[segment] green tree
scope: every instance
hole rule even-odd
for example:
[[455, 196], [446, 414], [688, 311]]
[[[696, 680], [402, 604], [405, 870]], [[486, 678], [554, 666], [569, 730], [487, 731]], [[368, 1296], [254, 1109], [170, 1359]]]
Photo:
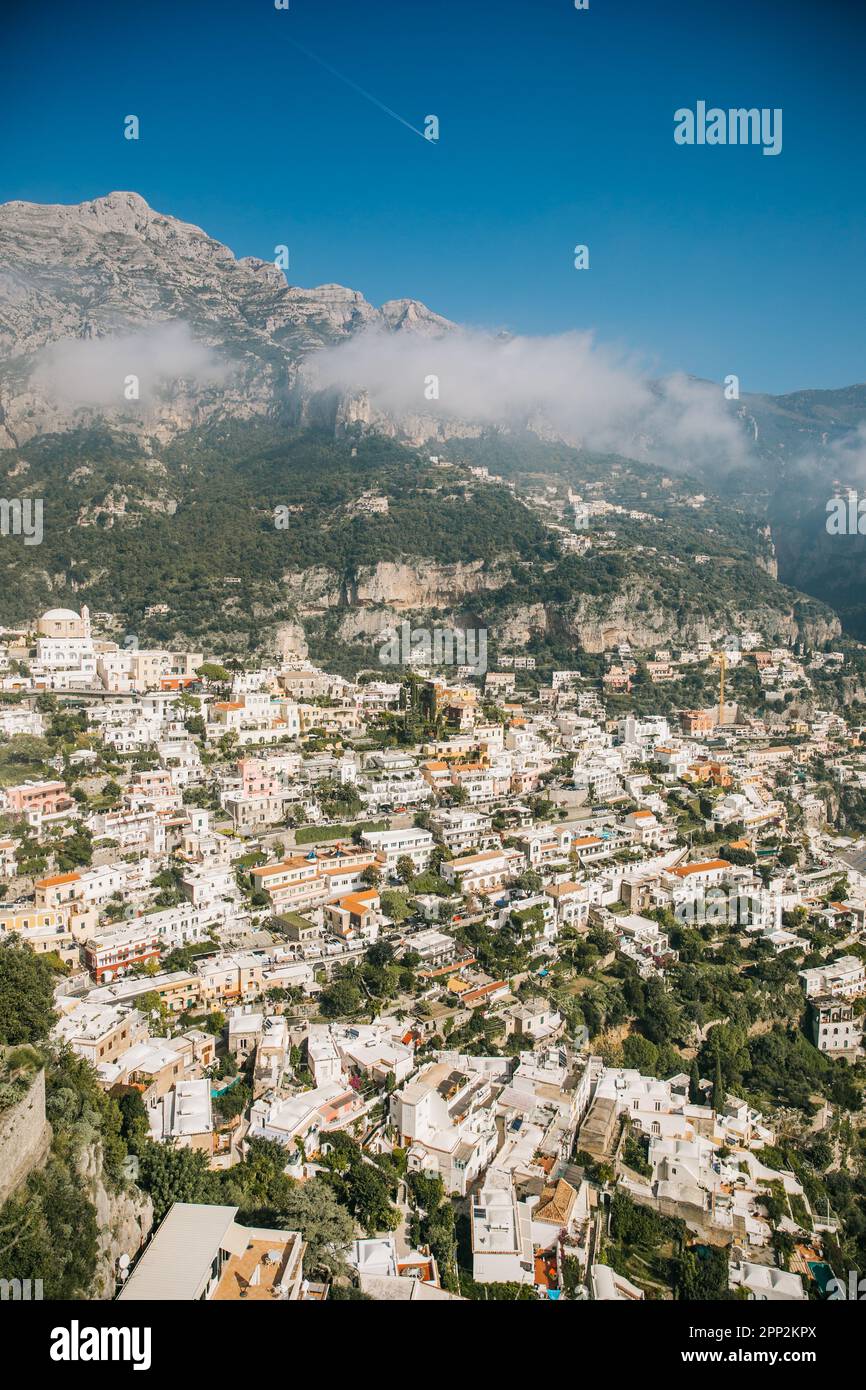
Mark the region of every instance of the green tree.
[[354, 1227], [350, 1213], [339, 1202], [331, 1186], [323, 1178], [317, 1177], [305, 1182], [292, 1184], [281, 1200], [278, 1209], [279, 1224], [287, 1229], [299, 1230], [307, 1244], [305, 1255], [305, 1269], [312, 1272], [320, 1271], [331, 1275], [343, 1273], [345, 1266], [345, 1252], [353, 1237]]
[[680, 1258], [677, 1271], [677, 1295], [679, 1299], [691, 1301], [712, 1301], [730, 1298], [728, 1286], [728, 1257], [726, 1249], [702, 1245], [698, 1250], [687, 1249]]
[[219, 1188], [218, 1175], [209, 1170], [207, 1156], [200, 1150], [175, 1148], [163, 1143], [149, 1142], [140, 1153], [139, 1183], [150, 1195], [153, 1202], [155, 1219], [158, 1223], [175, 1202], [212, 1203], [219, 1201]]
[[44, 1297], [53, 1300], [66, 1300], [93, 1297], [93, 1281], [96, 1271], [99, 1234], [96, 1211], [77, 1175], [53, 1155], [44, 1169], [31, 1175], [26, 1184], [17, 1190], [0, 1211], [0, 1278], [42, 1279]]
[[253, 1099], [252, 1092], [246, 1084], [241, 1081], [237, 1081], [214, 1098], [213, 1107], [219, 1122], [226, 1124], [244, 1112]]
[[0, 1044], [34, 1043], [46, 1038], [57, 1017], [53, 1006], [55, 977], [48, 963], [25, 946], [13, 941], [0, 945]]
[[230, 673], [225, 666], [217, 663], [205, 662], [197, 669], [196, 673], [201, 679], [210, 683], [221, 685], [227, 684], [230, 679]]
[[388, 1183], [377, 1167], [365, 1159], [352, 1165], [346, 1179], [347, 1201], [350, 1209], [368, 1234], [396, 1229], [399, 1219], [399, 1212], [391, 1205]]
[[394, 922], [400, 923], [410, 916], [411, 912], [408, 899], [406, 895], [396, 890], [385, 889], [380, 895], [381, 907], [384, 914]]
[[121, 1135], [130, 1149], [137, 1151], [149, 1138], [148, 1112], [139, 1090], [133, 1087], [124, 1089], [116, 1098], [121, 1116]]
[[415, 876], [415, 868], [410, 856], [399, 856], [396, 867], [396, 872], [397, 876], [405, 885], [409, 885]]
[[531, 895], [536, 894], [541, 891], [543, 881], [541, 875], [536, 871], [531, 869], [527, 869], [520, 874], [516, 882], [516, 886], [523, 892]]
[[332, 982], [321, 991], [319, 1002], [321, 1011], [326, 1017], [337, 1018], [351, 1016], [359, 1010], [362, 1000], [361, 993], [357, 986], [349, 979], [337, 979]]
[[625, 1038], [623, 1044], [623, 1062], [626, 1067], [638, 1069], [643, 1075], [655, 1075], [658, 1061], [658, 1049], [655, 1044], [638, 1034], [632, 1034]]

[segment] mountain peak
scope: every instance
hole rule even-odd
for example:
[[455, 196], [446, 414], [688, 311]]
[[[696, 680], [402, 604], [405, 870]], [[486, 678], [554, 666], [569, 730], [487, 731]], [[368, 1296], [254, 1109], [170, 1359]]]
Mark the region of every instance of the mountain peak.
[[381, 313], [387, 325], [392, 331], [399, 332], [409, 331], [425, 336], [436, 336], [454, 329], [456, 325], [451, 321], [429, 309], [425, 304], [418, 300], [403, 298], [388, 301], [381, 306]]
[[99, 208], [103, 207], [113, 210], [122, 209], [127, 207], [153, 214], [153, 210], [142, 195], [132, 190], [114, 190], [109, 193], [77, 205], [83, 209]]
[[[115, 190], [96, 198], [76, 204], [44, 204], [22, 201], [12, 201], [0, 205], [0, 234], [10, 236], [23, 246], [31, 235], [43, 236], [50, 234], [62, 238], [72, 235], [78, 240], [82, 231], [96, 237], [110, 233], [119, 233], [149, 240], [164, 240], [167, 236], [184, 241], [202, 241], [234, 259], [231, 252], [213, 240], [199, 227], [154, 210], [140, 194], [126, 190]], [[61, 241], [61, 255], [64, 249]]]
[[[172, 401], [171, 379], [183, 375], [170, 353], [165, 355], [168, 392], [161, 418], [166, 431], [181, 429], [215, 410], [244, 415], [267, 412], [281, 403], [302, 359], [368, 328], [434, 337], [454, 326], [414, 299], [395, 299], [377, 309], [358, 291], [332, 282], [309, 288], [289, 284], [273, 262], [235, 253], [198, 227], [153, 209], [137, 191], [114, 190], [79, 204], [6, 203], [0, 206], [0, 441], [0, 448], [14, 446], [36, 433], [68, 428], [93, 406], [75, 383], [92, 375], [93, 350], [69, 344], [122, 342], [127, 371], [138, 374], [139, 360], [150, 362], [160, 325], [182, 325], [189, 339], [229, 367], [234, 386], [217, 392], [211, 375], [182, 402]], [[74, 408], [52, 393], [59, 353], [75, 398]], [[151, 394], [149, 414], [137, 423], [144, 434], [152, 427], [156, 402]], [[124, 428], [135, 428], [134, 413], [121, 403], [118, 408]], [[110, 346], [103, 373], [113, 382]]]

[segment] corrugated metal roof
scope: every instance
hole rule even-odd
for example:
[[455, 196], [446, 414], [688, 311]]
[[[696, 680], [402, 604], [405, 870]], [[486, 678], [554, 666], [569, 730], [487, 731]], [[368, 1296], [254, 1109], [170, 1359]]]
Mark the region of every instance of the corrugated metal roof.
[[195, 1301], [204, 1291], [212, 1262], [220, 1248], [233, 1248], [226, 1244], [238, 1208], [233, 1206], [175, 1203], [167, 1214], [151, 1242], [119, 1295], [119, 1300], [158, 1300]]

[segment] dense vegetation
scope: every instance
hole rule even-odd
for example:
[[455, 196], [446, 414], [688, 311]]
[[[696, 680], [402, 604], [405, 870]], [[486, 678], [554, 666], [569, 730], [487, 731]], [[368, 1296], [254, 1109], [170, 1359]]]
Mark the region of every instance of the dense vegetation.
[[[762, 567], [770, 554], [753, 515], [731, 503], [695, 504], [698, 485], [687, 478], [670, 479], [647, 465], [492, 432], [479, 439], [451, 441], [447, 455], [457, 468], [436, 468], [426, 454], [374, 435], [335, 438], [323, 432], [294, 430], [260, 422], [217, 425], [180, 436], [156, 458], [130, 437], [95, 429], [35, 438], [0, 462], [16, 472], [15, 493], [45, 498], [44, 542], [30, 549], [13, 537], [0, 554], [0, 622], [21, 622], [54, 603], [81, 605], [116, 615], [118, 635], [133, 633], [142, 643], [211, 642], [238, 653], [267, 647], [266, 630], [296, 617], [297, 593], [285, 580], [309, 569], [327, 570], [337, 607], [306, 621], [314, 656], [321, 661], [370, 664], [370, 644], [350, 648], [336, 630], [362, 568], [385, 560], [496, 563], [502, 583], [472, 601], [493, 642], [507, 610], [519, 604], [544, 604], [554, 616], [583, 595], [589, 600], [619, 593], [637, 617], [662, 609], [683, 628], [708, 614], [723, 622], [733, 607], [810, 618], [825, 610], [777, 584]], [[561, 553], [544, 509], [531, 504], [532, 491], [553, 487], [563, 500], [570, 486], [647, 514], [644, 519], [617, 514], [604, 518], [605, 543], [585, 556]], [[530, 642], [537, 655], [561, 665], [574, 651], [566, 620]], [[507, 489], [479, 483], [467, 470], [478, 463], [517, 481], [530, 505]], [[358, 510], [364, 493], [387, 496], [387, 513]], [[285, 507], [284, 526], [275, 526], [275, 509]], [[710, 554], [712, 565], [694, 564], [697, 554]], [[158, 598], [170, 611], [148, 613]]]
[[[544, 527], [504, 490], [485, 490], [483, 505], [467, 504], [462, 487], [443, 489], [442, 478], [423, 457], [375, 435], [353, 444], [312, 432], [293, 432], [259, 424], [216, 428], [180, 437], [157, 459], [145, 457], [135, 441], [96, 430], [37, 438], [8, 460], [9, 468], [22, 459], [27, 465], [26, 494], [45, 498], [45, 537], [41, 547], [3, 546], [1, 620], [17, 623], [61, 599], [89, 602], [93, 610], [118, 611], [128, 630], [154, 641], [169, 640], [178, 630], [193, 638], [217, 629], [242, 649], [256, 642], [249, 615], [292, 616], [282, 578], [286, 571], [326, 565], [349, 585], [358, 567], [406, 555], [443, 561], [488, 560], [510, 548], [545, 551]], [[370, 489], [386, 491], [391, 503], [387, 515], [356, 514], [349, 504]], [[170, 607], [169, 615], [143, 616], [156, 597]], [[286, 530], [275, 527], [275, 508], [291, 507]], [[224, 587], [226, 577], [240, 578], [242, 584]]]

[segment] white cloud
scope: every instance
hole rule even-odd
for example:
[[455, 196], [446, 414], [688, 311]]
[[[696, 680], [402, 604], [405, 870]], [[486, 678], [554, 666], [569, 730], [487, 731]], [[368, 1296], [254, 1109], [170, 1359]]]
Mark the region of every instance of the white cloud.
[[[436, 420], [516, 428], [542, 422], [563, 440], [596, 450], [671, 463], [731, 465], [742, 460], [745, 445], [741, 428], [725, 406], [722, 388], [677, 374], [656, 382], [635, 359], [597, 344], [589, 332], [540, 337], [504, 337], [462, 328], [432, 339], [370, 329], [346, 342], [315, 355], [305, 364], [304, 375], [313, 389], [367, 392], [374, 408], [394, 418], [432, 417]], [[435, 374], [439, 383], [439, 400], [425, 399], [425, 381]]]
[[803, 460], [803, 465], [810, 471], [816, 471], [822, 467], [826, 473], [828, 462], [832, 469], [838, 476], [838, 481], [843, 485], [854, 483], [862, 484], [866, 475], [866, 422], [860, 422], [858, 426], [839, 439], [832, 442], [824, 454], [820, 457], [812, 453]]
[[59, 404], [86, 407], [114, 407], [118, 409], [135, 409], [137, 402], [125, 397], [125, 383], [130, 376], [138, 377], [139, 403], [145, 403], [158, 395], [171, 393], [182, 382], [221, 383], [227, 372], [209, 347], [197, 341], [185, 323], [172, 322], [136, 331], [89, 339], [62, 339], [39, 352], [30, 380], [31, 387]]

